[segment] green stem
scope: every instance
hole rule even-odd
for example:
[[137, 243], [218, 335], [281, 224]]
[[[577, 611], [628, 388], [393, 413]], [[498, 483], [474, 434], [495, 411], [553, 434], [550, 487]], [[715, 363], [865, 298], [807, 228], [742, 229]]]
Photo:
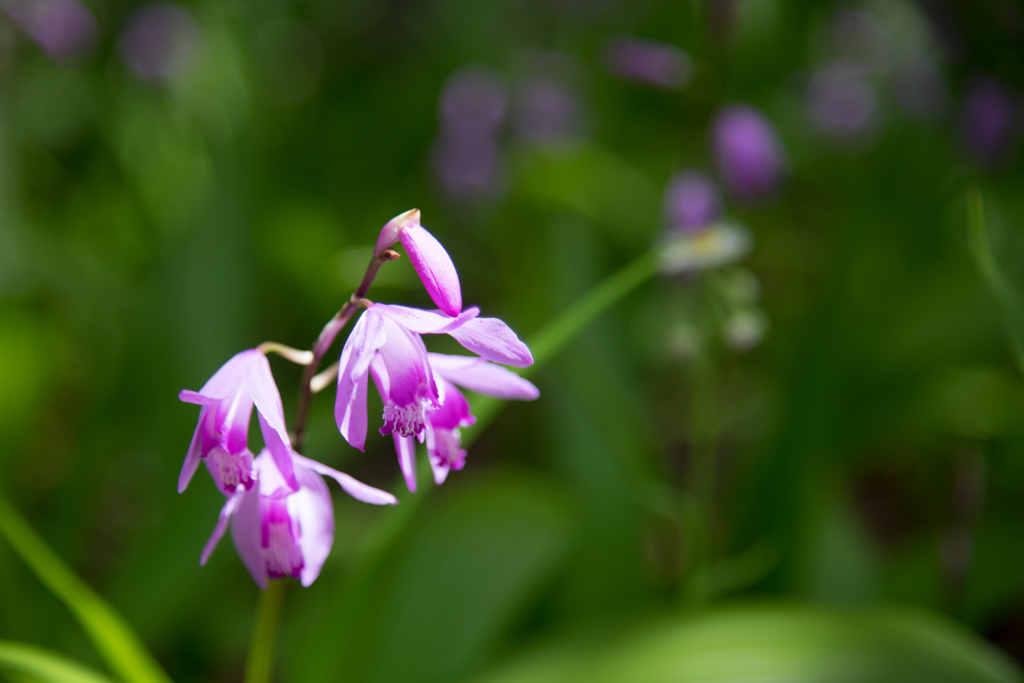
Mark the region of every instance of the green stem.
[[969, 241], [978, 269], [995, 300], [1002, 316], [1012, 357], [1019, 371], [1024, 375], [1024, 306], [1018, 294], [1005, 277], [993, 254], [989, 240], [982, 196], [977, 187], [971, 187], [967, 194], [967, 204], [969, 235]]
[[534, 365], [521, 374], [526, 374], [538, 368], [559, 352], [587, 325], [596, 317], [656, 274], [658, 270], [660, 251], [652, 250], [643, 254], [605, 279], [584, 296], [556, 317], [528, 341], [534, 357]]
[[[605, 279], [528, 339], [527, 343], [533, 353], [534, 365], [518, 371], [521, 376], [529, 376], [564, 349], [568, 343], [598, 316], [659, 272], [660, 251], [655, 249], [644, 253]], [[476, 418], [475, 429], [470, 432], [465, 443], [469, 443], [497, 413], [504, 402], [487, 396], [474, 397], [473, 412]]]
[[283, 603], [284, 589], [284, 581], [270, 581], [265, 591], [261, 594], [248, 651], [244, 683], [269, 683], [273, 679], [275, 647], [278, 622]]
[[78, 620], [100, 655], [114, 673], [128, 683], [171, 683], [169, 678], [131, 627], [113, 607], [76, 575], [31, 527], [5, 498], [0, 495], [0, 533], [48, 589], [67, 606]]
[[709, 598], [709, 569], [712, 558], [712, 543], [714, 519], [719, 429], [716, 405], [716, 386], [713, 361], [706, 352], [695, 363], [692, 380], [693, 388], [691, 419], [691, 459], [688, 476], [687, 488], [689, 495], [684, 498], [683, 518], [685, 538], [688, 548], [689, 562], [682, 586], [682, 599], [687, 605], [698, 606]]

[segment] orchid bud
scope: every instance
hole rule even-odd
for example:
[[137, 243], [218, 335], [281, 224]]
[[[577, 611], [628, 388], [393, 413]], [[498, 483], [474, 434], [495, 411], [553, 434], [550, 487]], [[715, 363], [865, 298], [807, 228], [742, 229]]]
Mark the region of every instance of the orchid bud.
[[379, 258], [382, 253], [397, 242], [401, 242], [415, 269], [431, 298], [442, 311], [451, 316], [458, 316], [462, 309], [461, 290], [457, 272], [451, 259], [438, 240], [419, 224], [420, 213], [416, 208], [392, 218], [380, 232], [374, 250], [375, 256]]

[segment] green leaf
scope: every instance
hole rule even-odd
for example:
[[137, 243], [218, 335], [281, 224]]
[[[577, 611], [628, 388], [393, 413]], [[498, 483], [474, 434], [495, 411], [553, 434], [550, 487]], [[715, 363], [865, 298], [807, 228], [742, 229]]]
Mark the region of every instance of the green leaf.
[[968, 224], [970, 244], [976, 264], [999, 307], [1003, 319], [1014, 360], [1019, 370], [1024, 374], [1024, 303], [1005, 277], [991, 250], [984, 211], [984, 203], [980, 191], [975, 187], [969, 190], [967, 196]]
[[25, 644], [9, 641], [0, 641], [0, 671], [24, 675], [42, 683], [113, 683], [111, 679], [91, 669], [51, 651]]
[[0, 496], [0, 533], [37, 576], [73, 613], [111, 670], [130, 683], [170, 683], [170, 679], [149, 652], [132, 628], [115, 609], [75, 574], [29, 525], [6, 499]]
[[608, 631], [575, 638], [525, 657], [478, 683], [571, 683], [575, 682], [688, 683], [723, 680], [732, 683], [877, 683], [915, 681], [934, 683], [1009, 683], [1021, 680], [1020, 673], [1007, 657], [955, 623], [932, 613], [907, 609], [842, 610], [792, 605], [747, 605], [716, 610], [685, 618], [651, 622], [626, 629], [619, 625]]

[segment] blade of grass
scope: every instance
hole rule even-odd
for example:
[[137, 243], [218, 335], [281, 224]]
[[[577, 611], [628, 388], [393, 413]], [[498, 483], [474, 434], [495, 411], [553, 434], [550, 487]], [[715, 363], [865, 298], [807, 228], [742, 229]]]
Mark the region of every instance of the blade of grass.
[[74, 573], [31, 527], [5, 498], [0, 495], [0, 533], [48, 589], [69, 608], [80, 623], [100, 655], [114, 673], [129, 683], [171, 683], [170, 679], [150, 653], [132, 628], [116, 610]]
[[22, 643], [0, 640], [0, 670], [8, 674], [21, 674], [41, 683], [114, 683], [111, 679], [91, 669], [49, 650]]
[[970, 247], [976, 263], [1000, 310], [1006, 331], [1011, 353], [1019, 371], [1024, 375], [1024, 303], [1003, 274], [992, 252], [987, 229], [982, 195], [977, 187], [971, 187], [967, 193], [967, 206]]

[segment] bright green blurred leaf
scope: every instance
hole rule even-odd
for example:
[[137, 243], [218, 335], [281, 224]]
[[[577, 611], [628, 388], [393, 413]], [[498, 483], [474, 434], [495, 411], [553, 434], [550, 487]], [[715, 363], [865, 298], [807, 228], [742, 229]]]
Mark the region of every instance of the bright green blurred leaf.
[[1006, 657], [953, 623], [927, 612], [891, 608], [867, 610], [832, 610], [800, 606], [736, 606], [677, 620], [661, 621], [570, 640], [523, 658], [495, 675], [480, 679], [480, 683], [570, 683], [574, 682], [691, 683], [701, 681], [815, 683], [873, 683], [921, 681], [932, 683], [1004, 683], [1021, 680], [1019, 671]]
[[0, 498], [0, 532], [41, 581], [68, 607], [79, 621], [99, 653], [113, 670], [118, 672], [128, 683], [171, 683], [169, 679], [127, 622], [100, 596], [71, 571], [5, 499]]
[[41, 683], [111, 683], [111, 679], [76, 662], [67, 659], [56, 653], [25, 644], [7, 641], [0, 641], [0, 671], [25, 675]]

